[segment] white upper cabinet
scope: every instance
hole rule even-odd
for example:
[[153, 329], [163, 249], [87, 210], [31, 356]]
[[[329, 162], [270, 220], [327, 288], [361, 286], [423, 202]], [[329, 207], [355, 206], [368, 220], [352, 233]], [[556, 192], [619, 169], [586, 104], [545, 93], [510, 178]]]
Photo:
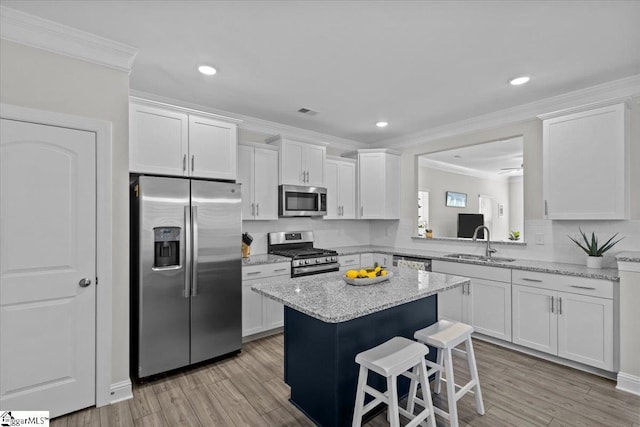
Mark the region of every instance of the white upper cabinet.
[[242, 208], [243, 220], [278, 220], [278, 152], [276, 148], [265, 144], [246, 145], [241, 143], [238, 147], [238, 181], [242, 186]]
[[344, 159], [327, 157], [325, 168], [325, 186], [327, 189], [327, 215], [323, 217], [326, 219], [355, 219], [356, 193], [356, 161], [349, 159]]
[[398, 153], [385, 149], [365, 149], [357, 151], [358, 167], [358, 218], [365, 219], [399, 219], [400, 209], [400, 157]]
[[553, 113], [539, 116], [543, 121], [543, 192], [545, 217], [549, 219], [629, 219], [629, 113], [625, 102], [587, 110]]
[[276, 137], [267, 141], [279, 147], [280, 155], [280, 168], [279, 183], [286, 185], [314, 186], [325, 187], [325, 168], [326, 146], [322, 145], [304, 143], [290, 140], [280, 137]]
[[229, 180], [235, 180], [237, 175], [236, 165], [237, 145], [237, 125], [233, 119], [225, 120], [198, 114], [190, 110], [144, 100], [136, 99], [130, 106], [130, 172]]
[[190, 176], [194, 177], [231, 180], [236, 180], [237, 130], [235, 124], [198, 116], [189, 115], [189, 144]]
[[130, 143], [129, 147], [130, 159], [130, 171], [136, 172], [180, 176], [187, 176], [187, 170], [186, 165], [188, 153], [188, 114], [132, 103], [130, 107]]

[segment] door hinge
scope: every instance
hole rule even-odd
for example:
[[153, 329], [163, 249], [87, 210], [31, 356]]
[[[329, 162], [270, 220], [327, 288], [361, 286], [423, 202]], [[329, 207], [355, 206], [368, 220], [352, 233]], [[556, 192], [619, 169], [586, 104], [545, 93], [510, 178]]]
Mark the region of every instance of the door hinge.
[[99, 281], [98, 282], [98, 277], [96, 277], [95, 280], [96, 287], [98, 285]]

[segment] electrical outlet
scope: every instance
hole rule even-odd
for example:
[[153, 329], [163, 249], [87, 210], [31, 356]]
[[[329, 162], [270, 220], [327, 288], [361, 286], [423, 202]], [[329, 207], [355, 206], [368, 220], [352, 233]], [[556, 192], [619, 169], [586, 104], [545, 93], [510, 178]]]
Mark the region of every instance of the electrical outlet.
[[536, 233], [535, 236], [535, 244], [538, 245], [544, 245], [544, 234], [540, 233]]

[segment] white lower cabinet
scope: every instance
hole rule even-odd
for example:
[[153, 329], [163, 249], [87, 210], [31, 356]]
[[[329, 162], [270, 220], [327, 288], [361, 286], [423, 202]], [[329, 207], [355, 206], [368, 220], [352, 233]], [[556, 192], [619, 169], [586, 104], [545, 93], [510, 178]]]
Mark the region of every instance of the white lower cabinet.
[[508, 269], [434, 260], [432, 264], [432, 271], [468, 277], [472, 280], [470, 284], [438, 294], [438, 312], [439, 318], [463, 322], [472, 325], [476, 332], [511, 342], [511, 271]]
[[243, 267], [242, 298], [242, 336], [244, 337], [284, 326], [284, 309], [282, 304], [265, 297], [253, 291], [250, 287], [256, 283], [260, 283], [271, 282], [291, 278], [291, 265], [289, 262], [281, 263], [267, 264]]
[[339, 271], [345, 271], [353, 269], [360, 269], [360, 260], [361, 254], [354, 254], [352, 255], [343, 255], [338, 257], [338, 262], [340, 266]]
[[616, 366], [614, 352], [614, 320], [613, 283], [605, 280], [555, 275], [551, 274], [514, 271], [513, 284], [513, 343], [609, 371], [614, 371]]

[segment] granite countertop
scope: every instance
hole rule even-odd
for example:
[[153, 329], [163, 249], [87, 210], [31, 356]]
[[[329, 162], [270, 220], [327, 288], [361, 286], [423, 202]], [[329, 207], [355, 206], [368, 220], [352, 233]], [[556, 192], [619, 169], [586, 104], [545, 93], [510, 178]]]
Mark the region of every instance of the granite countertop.
[[[548, 273], [616, 281], [620, 280], [617, 268], [590, 269], [583, 265], [533, 260], [517, 259], [512, 262], [505, 262], [495, 261], [489, 262], [477, 260], [470, 260], [449, 258], [445, 256], [453, 251], [446, 252], [416, 249], [407, 249], [384, 246], [359, 245], [343, 247], [331, 248], [337, 251], [339, 255], [348, 255], [364, 253], [383, 253], [403, 256], [418, 257], [471, 264]], [[289, 258], [268, 254], [259, 254], [243, 260], [243, 265], [255, 265], [290, 261]], [[617, 260], [631, 262], [640, 262], [640, 252], [624, 252], [616, 256]]]
[[242, 259], [242, 266], [249, 266], [266, 264], [270, 264], [282, 262], [290, 262], [291, 260], [290, 258], [282, 256], [270, 254], [258, 254], [252, 255], [250, 257]]
[[616, 259], [617, 261], [630, 262], [636, 262], [640, 263], [640, 252], [634, 251], [629, 251], [627, 252], [621, 252], [620, 254], [616, 255]]
[[[332, 248], [337, 251], [339, 255], [346, 255], [371, 252], [376, 253], [386, 253], [396, 255], [405, 256], [422, 257], [452, 262], [456, 262], [479, 265], [540, 272], [616, 281], [619, 280], [618, 270], [614, 268], [590, 269], [583, 265], [533, 260], [517, 259], [511, 262], [505, 262], [495, 261], [489, 262], [477, 260], [457, 259], [445, 257], [453, 251], [444, 252], [414, 249], [405, 249], [382, 246], [355, 246]], [[634, 253], [638, 260], [640, 263], [640, 253]]]
[[252, 286], [252, 290], [303, 313], [327, 323], [340, 323], [433, 295], [452, 288], [461, 286], [471, 281], [467, 278], [445, 274], [404, 269], [390, 268], [394, 275], [390, 280], [376, 284], [364, 286], [348, 285], [342, 278], [344, 273], [340, 272], [322, 274], [283, 280], [272, 283], [257, 283]]

